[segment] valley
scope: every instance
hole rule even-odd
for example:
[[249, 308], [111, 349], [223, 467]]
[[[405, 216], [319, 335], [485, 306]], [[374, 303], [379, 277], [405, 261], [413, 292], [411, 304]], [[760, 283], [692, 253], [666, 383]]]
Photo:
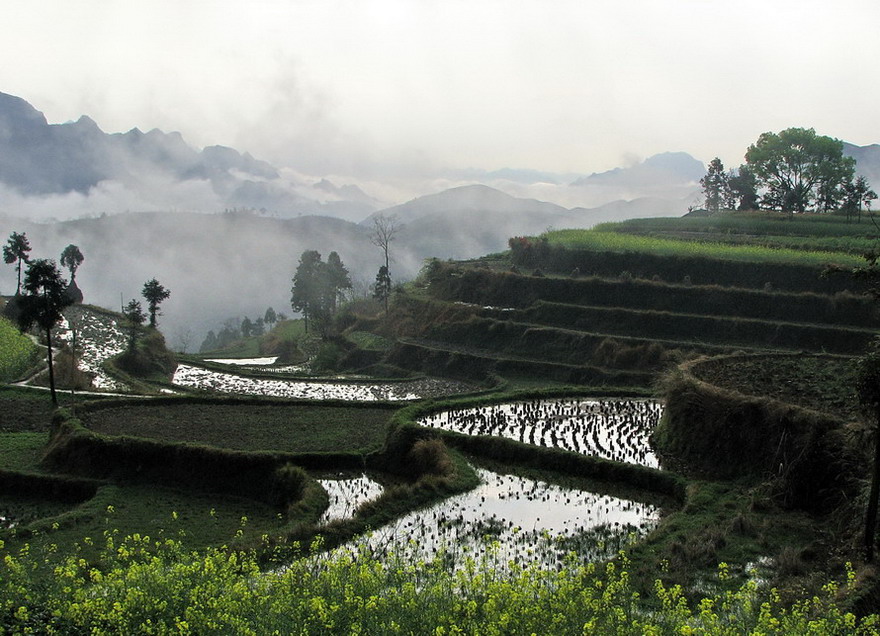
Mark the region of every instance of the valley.
[[[849, 269], [863, 262], [844, 242], [865, 235], [854, 223], [835, 250], [817, 257], [778, 251], [776, 236], [798, 234], [801, 246], [825, 234], [810, 217], [793, 221], [756, 215], [746, 259], [714, 249], [719, 230], [701, 220], [627, 222], [584, 237], [552, 233], [511, 239], [512, 250], [469, 261], [430, 261], [416, 280], [395, 292], [387, 314], [363, 301], [342, 309], [336, 331], [324, 340], [280, 324], [307, 362], [291, 365], [274, 354], [237, 358], [221, 351], [180, 356], [168, 372], [136, 376], [121, 370], [113, 360], [127, 345], [123, 316], [87, 304], [71, 308], [57, 333], [61, 406], [54, 414], [45, 393], [23, 385], [0, 388], [2, 410], [0, 484], [3, 549], [33, 570], [27, 580], [44, 581], [72, 549], [95, 571], [130, 566], [136, 553], [167, 563], [192, 550], [223, 560], [244, 554], [266, 586], [317, 559], [324, 577], [352, 559], [383, 573], [424, 563], [419, 578], [463, 571], [516, 577], [549, 569], [601, 582], [620, 566], [649, 607], [663, 608], [654, 580], [678, 586], [689, 600], [737, 595], [757, 601], [774, 586], [788, 601], [854, 569], [858, 578], [840, 602], [859, 613], [872, 613], [872, 584], [859, 552], [860, 501], [869, 462], [860, 440], [868, 425], [855, 397], [855, 360], [873, 341], [878, 310], [859, 282], [844, 274], [822, 276], [827, 262]], [[41, 384], [32, 353], [13, 378]], [[274, 338], [271, 332], [229, 348], [255, 352]], [[76, 590], [100, 585], [72, 574]], [[310, 367], [320, 358], [330, 365], [317, 375]], [[113, 555], [101, 547], [111, 542], [127, 552]], [[663, 249], [644, 239], [662, 232]]]

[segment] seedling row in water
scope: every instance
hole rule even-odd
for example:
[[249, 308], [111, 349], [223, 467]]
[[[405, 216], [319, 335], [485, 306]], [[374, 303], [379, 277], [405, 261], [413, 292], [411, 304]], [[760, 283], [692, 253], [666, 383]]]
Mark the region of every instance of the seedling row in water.
[[464, 434], [498, 436], [544, 447], [557, 448], [617, 461], [658, 468], [659, 462], [650, 448], [648, 437], [662, 416], [663, 406], [658, 401], [613, 399], [595, 400], [541, 400], [503, 404], [445, 411], [430, 415], [417, 422], [422, 425]]

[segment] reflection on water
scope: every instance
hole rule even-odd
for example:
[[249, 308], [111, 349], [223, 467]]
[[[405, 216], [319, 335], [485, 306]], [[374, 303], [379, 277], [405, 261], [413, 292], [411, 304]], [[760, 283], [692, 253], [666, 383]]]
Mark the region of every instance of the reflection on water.
[[563, 400], [538, 400], [452, 410], [432, 414], [419, 421], [420, 425], [471, 435], [493, 435], [541, 446], [562, 449], [621, 462], [633, 463], [657, 469], [659, 464], [649, 445], [648, 437], [662, 416], [663, 408], [662, 403], [651, 400], [625, 400], [617, 399], [587, 400], [567, 399]]
[[356, 509], [362, 504], [381, 495], [383, 488], [379, 483], [362, 474], [354, 477], [343, 474], [339, 474], [333, 478], [327, 478], [318, 480], [329, 496], [329, 506], [320, 519], [319, 523], [327, 523], [331, 521], [351, 519]]
[[392, 552], [414, 561], [430, 559], [439, 554], [456, 564], [464, 554], [482, 555], [493, 542], [495, 553], [501, 564], [512, 560], [523, 565], [534, 561], [548, 566], [559, 562], [571, 551], [584, 561], [606, 558], [654, 528], [659, 518], [659, 508], [652, 505], [565, 487], [516, 475], [502, 474], [476, 467], [482, 483], [472, 491], [451, 497], [432, 507], [413, 512], [341, 548], [355, 551], [363, 549], [379, 557]]

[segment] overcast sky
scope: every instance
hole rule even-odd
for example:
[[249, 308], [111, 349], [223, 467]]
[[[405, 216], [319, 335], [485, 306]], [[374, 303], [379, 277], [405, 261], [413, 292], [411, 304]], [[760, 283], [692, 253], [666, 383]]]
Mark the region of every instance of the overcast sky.
[[369, 177], [425, 175], [449, 168], [518, 168], [587, 173], [612, 168], [664, 151], [683, 150], [706, 162], [717, 154], [729, 165], [738, 165], [746, 148], [761, 133], [798, 125], [861, 145], [879, 142], [880, 83], [875, 69], [880, 57], [880, 3], [875, 0], [623, 0], [532, 1], [308, 0], [3, 0], [0, 17], [0, 91], [26, 98], [54, 124], [89, 115], [107, 132], [155, 128], [180, 131], [193, 146], [223, 144], [311, 174], [346, 174]]

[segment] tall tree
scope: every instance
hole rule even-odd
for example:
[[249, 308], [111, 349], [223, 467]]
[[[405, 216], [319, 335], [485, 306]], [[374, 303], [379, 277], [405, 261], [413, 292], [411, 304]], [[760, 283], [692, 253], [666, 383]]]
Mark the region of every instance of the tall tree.
[[248, 338], [252, 335], [253, 327], [253, 323], [248, 317], [244, 317], [241, 322], [240, 329], [241, 333], [244, 338]]
[[68, 284], [62, 277], [54, 261], [43, 259], [38, 259], [29, 263], [24, 277], [23, 288], [26, 293], [20, 299], [20, 310], [17, 318], [20, 330], [24, 331], [35, 325], [45, 333], [47, 343], [49, 379], [52, 403], [57, 406], [57, 399], [55, 387], [52, 344], [52, 330], [62, 317], [62, 311], [69, 303], [65, 291]]
[[330, 309], [332, 313], [335, 313], [338, 301], [343, 299], [344, 290], [351, 290], [352, 284], [348, 270], [347, 270], [337, 252], [333, 251], [328, 256], [326, 267], [326, 281], [330, 288]]
[[705, 208], [711, 214], [715, 214], [721, 211], [730, 199], [730, 188], [727, 174], [720, 159], [716, 157], [709, 164], [707, 173], [700, 181], [705, 199]]
[[153, 278], [145, 283], [142, 290], [142, 294], [147, 302], [150, 320], [149, 326], [154, 329], [157, 325], [156, 317], [162, 313], [159, 310], [159, 305], [170, 296], [170, 291], [160, 284], [157, 279]]
[[60, 261], [61, 265], [69, 270], [70, 274], [70, 283], [73, 284], [75, 280], [76, 271], [84, 260], [84, 257], [77, 245], [69, 244], [62, 252]]
[[877, 195], [870, 187], [865, 177], [860, 175], [855, 180], [844, 183], [842, 187], [842, 191], [843, 207], [847, 215], [848, 222], [852, 214], [858, 214], [858, 221], [861, 222], [861, 213], [863, 205], [869, 208], [872, 201], [877, 199]]
[[383, 253], [385, 270], [390, 280], [390, 245], [396, 238], [402, 228], [400, 223], [396, 214], [386, 216], [380, 213], [373, 218], [373, 228], [370, 234], [370, 240], [372, 244], [380, 248]]
[[75, 278], [76, 272], [78, 268], [85, 259], [79, 248], [75, 244], [70, 244], [62, 251], [60, 263], [70, 271], [70, 282], [66, 292], [73, 304], [81, 303], [83, 299], [83, 295], [76, 283]]
[[731, 170], [728, 179], [728, 184], [737, 210], [758, 210], [758, 186], [756, 177], [748, 165], [742, 165], [735, 171]]
[[16, 295], [20, 295], [22, 282], [22, 265], [30, 262], [28, 254], [32, 250], [25, 233], [12, 232], [6, 244], [3, 248], [3, 255], [5, 264], [12, 264], [17, 262], [17, 286]]
[[304, 318], [306, 331], [308, 331], [310, 319], [314, 318], [318, 311], [321, 296], [320, 292], [319, 273], [323, 265], [320, 253], [315, 250], [306, 250], [302, 254], [292, 282], [291, 295], [291, 308], [295, 311], [301, 312]]
[[146, 315], [140, 302], [135, 299], [131, 299], [122, 312], [128, 322], [129, 340], [129, 351], [133, 353], [135, 351], [137, 339], [140, 329], [146, 320]]
[[828, 136], [817, 136], [814, 129], [790, 128], [777, 133], [766, 132], [761, 135], [756, 143], [749, 147], [745, 156], [747, 164], [757, 179], [759, 187], [765, 189], [762, 203], [766, 207], [792, 213], [804, 213], [814, 201], [819, 198], [821, 188], [823, 196], [829, 196], [835, 185], [851, 180], [855, 163], [853, 158], [843, 156], [843, 142]]
[[264, 322], [272, 327], [276, 323], [278, 319], [277, 315], [275, 311], [272, 307], [268, 307], [264, 315]]
[[374, 298], [375, 298], [383, 302], [386, 315], [388, 312], [388, 305], [391, 289], [391, 279], [386, 266], [381, 265], [377, 274], [374, 286]]

